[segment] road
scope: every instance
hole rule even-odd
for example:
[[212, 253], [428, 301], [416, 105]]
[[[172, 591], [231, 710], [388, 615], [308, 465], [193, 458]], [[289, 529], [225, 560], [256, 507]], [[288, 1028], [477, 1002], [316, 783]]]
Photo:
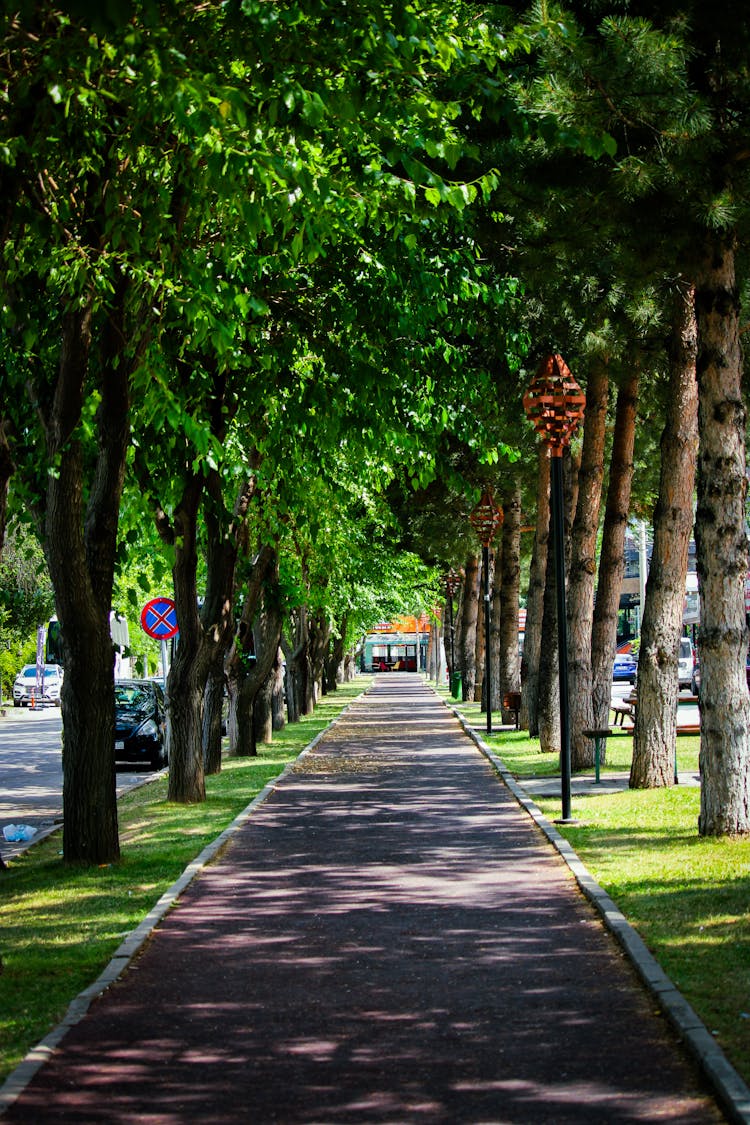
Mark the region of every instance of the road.
[[[12, 704], [4, 706], [5, 716], [0, 718], [0, 854], [7, 859], [25, 848], [25, 844], [6, 842], [2, 836], [2, 829], [8, 824], [21, 824], [33, 826], [39, 834], [46, 833], [62, 821], [62, 784], [61, 717], [58, 708], [31, 710], [24, 708], [14, 709]], [[137, 784], [151, 774], [117, 769], [117, 794]]]

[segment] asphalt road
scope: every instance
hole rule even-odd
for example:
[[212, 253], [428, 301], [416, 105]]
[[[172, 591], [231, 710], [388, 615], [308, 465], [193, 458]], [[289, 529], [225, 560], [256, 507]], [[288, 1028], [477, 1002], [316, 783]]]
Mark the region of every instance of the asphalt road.
[[[0, 854], [7, 858], [21, 851], [27, 845], [5, 841], [1, 830], [7, 825], [29, 825], [37, 829], [37, 835], [47, 832], [62, 821], [62, 780], [61, 717], [58, 708], [37, 709], [15, 708], [11, 704], [4, 706], [5, 715], [0, 718]], [[143, 780], [147, 773], [117, 769], [118, 794]]]

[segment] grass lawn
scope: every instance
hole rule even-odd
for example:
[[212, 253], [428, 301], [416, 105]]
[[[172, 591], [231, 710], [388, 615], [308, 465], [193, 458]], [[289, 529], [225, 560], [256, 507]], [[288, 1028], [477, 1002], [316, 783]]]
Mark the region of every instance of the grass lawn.
[[[703, 839], [697, 835], [700, 789], [684, 785], [657, 790], [634, 790], [598, 795], [572, 796], [572, 815], [580, 822], [574, 825], [556, 825], [600, 885], [607, 891], [643, 938], [654, 955], [715, 1037], [739, 1072], [750, 1083], [750, 839]], [[558, 755], [541, 754], [538, 741], [524, 732], [506, 731], [486, 736], [486, 719], [478, 704], [458, 704], [449, 698], [519, 781], [559, 774]], [[629, 770], [632, 753], [632, 735], [619, 735], [608, 739], [602, 775]], [[677, 737], [678, 771], [698, 772], [699, 737]], [[560, 799], [534, 798], [536, 804], [551, 821], [560, 816]]]
[[0, 873], [0, 958], [0, 1082], [62, 1017], [73, 997], [94, 981], [122, 941], [204, 847], [215, 838], [271, 779], [279, 774], [339, 712], [368, 686], [372, 678], [363, 676], [323, 698], [314, 714], [274, 735], [273, 746], [260, 746], [257, 758], [225, 758], [221, 774], [207, 778], [207, 800], [199, 805], [187, 806], [166, 802], [167, 776], [162, 776], [122, 797], [118, 804], [122, 859], [117, 864], [93, 869], [67, 867], [60, 858], [61, 834], [57, 832], [8, 864], [8, 870]]

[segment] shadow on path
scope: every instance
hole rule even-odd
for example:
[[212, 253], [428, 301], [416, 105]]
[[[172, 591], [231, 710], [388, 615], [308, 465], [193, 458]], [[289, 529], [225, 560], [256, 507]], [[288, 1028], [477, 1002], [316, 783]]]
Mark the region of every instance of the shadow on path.
[[577, 888], [568, 870], [432, 692], [413, 674], [382, 675], [254, 813], [223, 854], [191, 885], [122, 979], [97, 1001], [6, 1115], [8, 1121], [264, 1123], [411, 1122], [577, 1123], [712, 1122], [724, 1120], [622, 955]]

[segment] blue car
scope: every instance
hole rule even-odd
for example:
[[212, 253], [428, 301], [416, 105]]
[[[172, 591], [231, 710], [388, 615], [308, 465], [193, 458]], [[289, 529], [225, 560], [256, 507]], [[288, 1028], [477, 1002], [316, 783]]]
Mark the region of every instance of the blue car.
[[635, 683], [637, 668], [637, 661], [633, 654], [629, 652], [618, 652], [615, 656], [612, 675], [613, 681]]

